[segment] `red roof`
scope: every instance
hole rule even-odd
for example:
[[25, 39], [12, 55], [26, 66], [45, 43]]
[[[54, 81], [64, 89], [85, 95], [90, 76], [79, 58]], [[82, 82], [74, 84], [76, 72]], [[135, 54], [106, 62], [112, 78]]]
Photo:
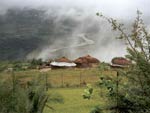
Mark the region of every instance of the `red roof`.
[[95, 58], [90, 56], [91, 55], [87, 55], [87, 56], [80, 57], [73, 62], [77, 63], [81, 63], [79, 64], [86, 63], [100, 63], [100, 61], [99, 60]]
[[72, 61], [65, 57], [60, 58], [55, 60], [57, 62], [64, 62], [71, 63]]
[[122, 57], [115, 57], [117, 58], [113, 58], [111, 62], [113, 63], [111, 64], [124, 65], [130, 65], [131, 63], [132, 62]]

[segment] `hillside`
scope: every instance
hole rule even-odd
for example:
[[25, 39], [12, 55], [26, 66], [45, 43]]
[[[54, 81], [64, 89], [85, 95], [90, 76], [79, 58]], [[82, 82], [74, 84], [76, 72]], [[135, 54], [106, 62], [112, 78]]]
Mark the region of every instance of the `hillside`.
[[62, 36], [63, 39], [63, 36], [71, 31], [71, 27], [73, 24], [73, 22], [68, 20], [69, 19], [62, 21], [62, 27], [65, 23], [66, 26], [70, 27], [70, 28], [63, 30], [62, 30], [58, 32], [57, 29], [56, 23], [54, 22], [55, 18], [55, 16], [54, 15], [47, 18], [45, 14], [46, 12], [45, 10], [35, 9], [25, 9], [27, 8], [22, 9], [16, 8], [12, 8], [14, 9], [9, 9], [5, 14], [1, 15], [0, 16], [0, 60], [4, 60], [23, 59], [27, 57], [25, 56], [34, 50], [41, 47], [42, 45], [51, 44], [57, 37]]

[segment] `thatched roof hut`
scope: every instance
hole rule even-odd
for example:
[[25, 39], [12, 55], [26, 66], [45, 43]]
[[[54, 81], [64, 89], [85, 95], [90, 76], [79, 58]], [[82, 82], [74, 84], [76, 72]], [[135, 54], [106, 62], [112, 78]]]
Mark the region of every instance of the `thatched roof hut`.
[[73, 62], [77, 64], [77, 67], [83, 68], [90, 67], [95, 67], [101, 62], [99, 60], [95, 58], [90, 56], [91, 55], [88, 55], [81, 57], [78, 58]]
[[61, 58], [54, 60], [57, 62], [64, 62], [71, 63], [72, 61], [65, 57], [61, 57]]
[[126, 58], [120, 57], [117, 57], [113, 58], [111, 62], [112, 62], [111, 66], [114, 67], [118, 67], [122, 68], [127, 67], [131, 64], [131, 61], [127, 60]]

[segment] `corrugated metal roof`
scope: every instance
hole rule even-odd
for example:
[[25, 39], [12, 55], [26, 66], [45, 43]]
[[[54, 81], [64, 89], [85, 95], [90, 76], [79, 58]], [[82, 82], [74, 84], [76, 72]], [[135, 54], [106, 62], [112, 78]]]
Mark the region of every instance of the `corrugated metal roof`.
[[51, 61], [50, 65], [55, 66], [64, 67], [62, 66], [69, 67], [73, 67], [77, 65], [74, 63], [62, 62], [54, 62], [56, 61], [52, 62]]

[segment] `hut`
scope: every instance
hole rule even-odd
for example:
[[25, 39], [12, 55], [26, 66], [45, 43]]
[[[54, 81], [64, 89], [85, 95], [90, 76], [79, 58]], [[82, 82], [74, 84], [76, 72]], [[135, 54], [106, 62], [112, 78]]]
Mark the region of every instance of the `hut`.
[[85, 55], [87, 56], [80, 57], [75, 60], [74, 63], [76, 63], [78, 68], [84, 68], [97, 67], [99, 65], [100, 61], [97, 59], [89, 55]]
[[111, 63], [111, 67], [116, 68], [124, 68], [129, 67], [129, 66], [131, 63], [132, 62], [126, 59], [127, 58], [120, 57], [116, 57], [112, 59]]
[[63, 58], [57, 59], [54, 61], [50, 63], [52, 69], [56, 69], [65, 68], [71, 68], [76, 66], [76, 64], [67, 58], [65, 57], [61, 57]]

